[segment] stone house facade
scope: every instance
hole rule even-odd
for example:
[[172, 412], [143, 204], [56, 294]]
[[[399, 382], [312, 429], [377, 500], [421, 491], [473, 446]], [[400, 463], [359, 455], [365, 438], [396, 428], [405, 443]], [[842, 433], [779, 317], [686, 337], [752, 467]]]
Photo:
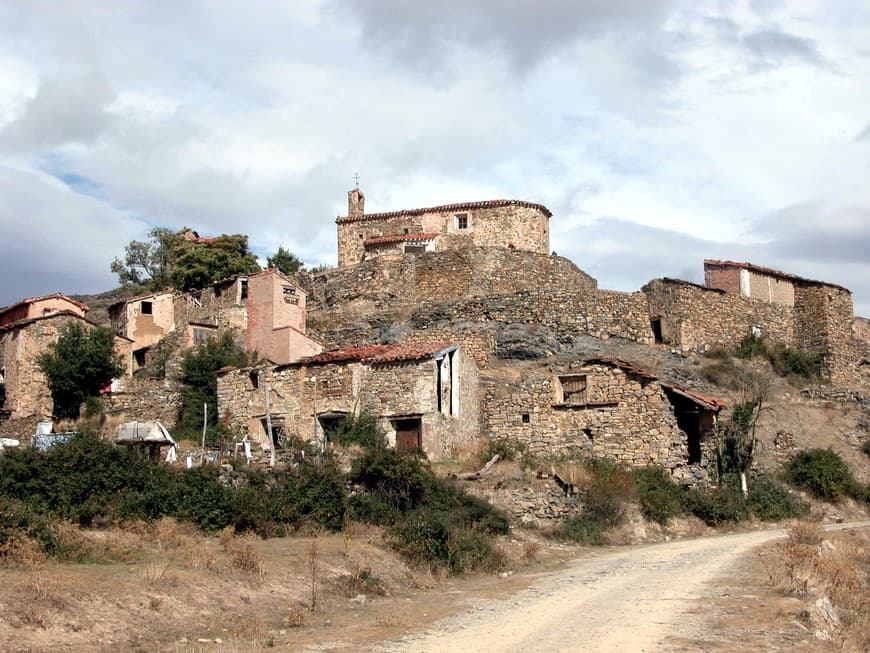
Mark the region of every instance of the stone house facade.
[[544, 205], [518, 200], [494, 200], [458, 203], [439, 206], [378, 213], [365, 213], [365, 197], [358, 188], [348, 193], [348, 215], [337, 218], [338, 267], [350, 266], [385, 253], [418, 253], [447, 250], [474, 245], [484, 247], [502, 247], [545, 254], [549, 253], [549, 220], [551, 213]]
[[715, 425], [724, 402], [661, 382], [656, 376], [622, 360], [609, 358], [588, 358], [581, 360], [554, 360], [541, 364], [492, 368], [481, 372], [481, 431], [490, 438], [522, 444], [531, 454], [542, 456], [574, 453], [613, 461], [632, 467], [659, 465], [669, 469], [676, 478], [695, 483], [708, 480], [708, 467], [716, 463], [706, 436]]
[[275, 363], [287, 363], [322, 351], [322, 346], [306, 335], [307, 293], [299, 284], [277, 270], [269, 269], [249, 275], [240, 275], [217, 281], [208, 288], [190, 293], [167, 291], [128, 298], [114, 304], [108, 309], [115, 331], [134, 340], [134, 369], [142, 368], [159, 356], [165, 356], [207, 341], [224, 329], [238, 333], [238, 344]]
[[9, 306], [0, 309], [0, 327], [21, 321], [42, 317], [56, 313], [66, 312], [84, 317], [90, 307], [60, 293], [37, 297], [27, 298]]
[[[70, 311], [62, 311], [18, 321], [0, 327], [0, 374], [4, 388], [5, 402], [0, 408], [4, 417], [10, 420], [20, 420], [35, 416], [46, 417], [52, 415], [53, 405], [46, 378], [39, 367], [38, 360], [57, 340], [61, 329], [67, 322], [76, 321], [88, 328], [99, 326], [78, 313]], [[125, 378], [132, 372], [132, 341], [124, 336], [115, 336], [115, 351], [125, 363], [127, 370]], [[124, 378], [119, 383], [123, 386]]]
[[412, 344], [374, 345], [329, 351], [291, 364], [265, 368], [222, 371], [218, 379], [218, 411], [232, 426], [245, 432], [255, 441], [266, 441], [265, 388], [268, 383], [273, 437], [292, 435], [320, 443], [328, 442], [331, 434], [344, 418], [365, 412], [376, 417], [390, 445], [399, 448], [421, 448], [432, 460], [440, 460], [476, 442], [478, 431], [477, 367], [458, 346], [448, 342], [421, 342]]

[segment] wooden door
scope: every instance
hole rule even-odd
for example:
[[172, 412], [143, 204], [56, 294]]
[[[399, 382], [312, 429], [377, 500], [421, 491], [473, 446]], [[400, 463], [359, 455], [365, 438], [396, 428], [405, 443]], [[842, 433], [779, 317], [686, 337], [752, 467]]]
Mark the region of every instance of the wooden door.
[[418, 417], [414, 419], [404, 419], [396, 421], [396, 450], [404, 450], [417, 449], [421, 448], [421, 421]]

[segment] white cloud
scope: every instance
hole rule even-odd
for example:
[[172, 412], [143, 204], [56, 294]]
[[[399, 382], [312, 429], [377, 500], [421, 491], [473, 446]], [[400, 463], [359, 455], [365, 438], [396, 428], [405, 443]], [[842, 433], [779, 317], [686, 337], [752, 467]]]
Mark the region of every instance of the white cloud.
[[[545, 203], [553, 210], [553, 247], [599, 278], [601, 287], [637, 288], [652, 276], [699, 273], [704, 256], [744, 259], [851, 285], [860, 311], [870, 312], [870, 265], [850, 243], [866, 242], [869, 197], [854, 190], [865, 184], [869, 158], [870, 10], [857, 4], [812, 2], [524, 2], [520, 1], [407, 3], [323, 1], [154, 3], [131, 1], [112, 7], [98, 1], [75, 3], [8, 3], [0, 7], [0, 218], [9, 270], [27, 264], [37, 240], [21, 226], [25, 215], [49, 241], [63, 232], [64, 255], [43, 261], [27, 287], [67, 279], [94, 289], [111, 285], [108, 264], [131, 238], [144, 236], [152, 225], [191, 226], [205, 233], [244, 232], [263, 257], [283, 243], [311, 263], [335, 261], [334, 217], [346, 211], [345, 194], [358, 170], [371, 211], [493, 197], [514, 197]], [[4, 276], [0, 304], [30, 292]], [[838, 268], [832, 261], [841, 246], [849, 261]]]

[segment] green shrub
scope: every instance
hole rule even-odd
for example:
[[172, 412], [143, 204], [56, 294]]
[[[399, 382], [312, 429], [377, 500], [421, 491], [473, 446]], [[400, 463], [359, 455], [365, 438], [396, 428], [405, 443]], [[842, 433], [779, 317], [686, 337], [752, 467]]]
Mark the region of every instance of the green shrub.
[[615, 464], [605, 461], [590, 461], [590, 465], [596, 474], [593, 481], [581, 494], [582, 508], [580, 514], [568, 517], [563, 521], [559, 533], [564, 538], [586, 544], [600, 544], [604, 542], [604, 536], [607, 531], [624, 523], [626, 503], [630, 500], [634, 487], [634, 480], [630, 474]]
[[823, 359], [821, 353], [793, 349], [782, 343], [771, 343], [766, 338], [749, 335], [743, 339], [736, 349], [735, 354], [738, 358], [750, 359], [756, 356], [764, 357], [770, 362], [777, 374], [784, 376], [791, 374], [811, 379], [821, 376]]
[[806, 514], [809, 510], [809, 505], [799, 497], [789, 492], [787, 488], [772, 480], [764, 477], [756, 477], [749, 481], [748, 509], [759, 519], [768, 520], [779, 520], [799, 517]]
[[716, 526], [729, 522], [737, 522], [742, 521], [748, 517], [749, 511], [747, 504], [741, 493], [730, 486], [724, 486], [712, 491], [703, 492], [696, 489], [690, 489], [686, 491], [683, 503], [684, 508], [709, 525]]
[[670, 519], [684, 512], [683, 503], [686, 491], [684, 487], [674, 482], [667, 470], [660, 467], [645, 467], [634, 471], [638, 496], [643, 514], [649, 519], [663, 526], [667, 525]]
[[525, 449], [522, 443], [514, 442], [501, 438], [487, 440], [487, 445], [478, 456], [482, 463], [486, 463], [498, 454], [500, 460], [505, 461], [515, 460], [516, 458], [524, 453]]
[[835, 452], [829, 449], [812, 449], [797, 453], [788, 464], [786, 472], [789, 482], [798, 487], [806, 490], [818, 498], [830, 501], [854, 492], [856, 483], [845, 461]]
[[756, 356], [760, 356], [767, 357], [768, 353], [768, 347], [765, 339], [754, 335], [747, 335], [738, 345], [735, 354], [738, 358], [750, 359]]
[[367, 449], [384, 448], [386, 444], [385, 436], [378, 426], [375, 418], [371, 415], [364, 413], [355, 418], [348, 416], [342, 421], [337, 430], [332, 436], [331, 440], [342, 446], [357, 445]]
[[388, 537], [392, 546], [412, 562], [446, 566], [453, 573], [489, 565], [494, 557], [489, 535], [506, 533], [508, 529], [507, 519], [486, 502], [466, 494], [453, 482], [436, 477], [422, 460], [412, 455], [402, 454], [391, 449], [372, 449], [354, 463], [350, 479], [364, 490], [350, 498], [350, 510], [353, 515], [366, 521], [389, 526]]

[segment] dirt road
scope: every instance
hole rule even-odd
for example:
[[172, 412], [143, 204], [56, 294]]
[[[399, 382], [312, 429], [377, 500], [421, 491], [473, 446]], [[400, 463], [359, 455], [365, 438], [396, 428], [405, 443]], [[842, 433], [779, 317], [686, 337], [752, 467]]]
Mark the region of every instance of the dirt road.
[[703, 615], [687, 613], [704, 600], [714, 580], [726, 576], [740, 558], [760, 544], [784, 536], [783, 530], [769, 530], [695, 539], [606, 551], [596, 557], [574, 561], [568, 567], [505, 601], [478, 602], [470, 609], [438, 624], [435, 629], [381, 645], [371, 651], [398, 652], [498, 652], [557, 651], [637, 653], [668, 650], [662, 641], [669, 636], [691, 637], [703, 627]]

